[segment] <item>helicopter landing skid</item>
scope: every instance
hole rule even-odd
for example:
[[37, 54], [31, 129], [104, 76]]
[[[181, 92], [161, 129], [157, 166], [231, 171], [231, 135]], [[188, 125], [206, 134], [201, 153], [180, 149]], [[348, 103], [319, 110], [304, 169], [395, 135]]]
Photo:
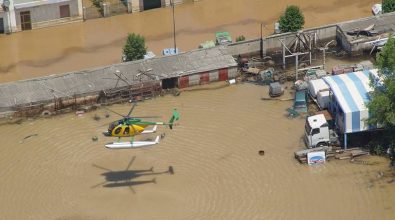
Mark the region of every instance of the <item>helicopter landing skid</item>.
[[115, 142], [106, 144], [105, 147], [109, 149], [131, 149], [136, 148], [145, 147], [153, 145], [158, 144], [160, 139], [160, 136], [157, 136], [155, 140], [156, 141], [142, 141], [124, 142]]
[[157, 130], [157, 125], [156, 125], [150, 130], [145, 130], [142, 132], [140, 133], [142, 134], [155, 133]]

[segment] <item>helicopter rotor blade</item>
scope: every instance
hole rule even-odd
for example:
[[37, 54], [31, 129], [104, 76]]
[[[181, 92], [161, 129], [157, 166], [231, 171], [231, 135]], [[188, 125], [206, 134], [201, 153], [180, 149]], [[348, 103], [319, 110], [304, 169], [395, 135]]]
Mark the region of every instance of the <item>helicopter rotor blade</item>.
[[123, 117], [124, 118], [126, 118], [126, 116], [125, 116], [110, 109], [104, 106], [103, 107], [109, 111], [111, 111], [113, 113]]
[[108, 181], [104, 181], [100, 183], [92, 186], [89, 188], [93, 188], [91, 189], [96, 188], [106, 183]]
[[134, 156], [131, 160], [126, 168], [126, 171], [128, 171], [131, 166], [136, 158], [136, 156]]
[[112, 170], [105, 168], [95, 164], [92, 164], [92, 166], [106, 171], [113, 172]]
[[129, 183], [129, 189], [134, 193], [132, 194], [136, 194], [135, 190], [133, 189], [131, 181], [127, 181], [131, 183], [130, 185]]
[[134, 103], [126, 117], [130, 117], [131, 114], [137, 104], [137, 102], [134, 102]]
[[142, 117], [136, 116], [131, 117], [129, 118], [138, 118], [136, 119], [141, 118], [162, 118], [162, 116], [140, 116]]

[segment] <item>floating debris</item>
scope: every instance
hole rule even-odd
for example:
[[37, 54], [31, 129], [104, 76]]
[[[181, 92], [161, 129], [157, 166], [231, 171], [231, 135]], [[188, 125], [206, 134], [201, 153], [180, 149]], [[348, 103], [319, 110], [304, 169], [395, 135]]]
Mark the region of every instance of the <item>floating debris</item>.
[[171, 166], [170, 165], [168, 171], [172, 176], [174, 173], [174, 168]]
[[84, 116], [82, 115], [86, 112], [84, 111], [80, 110], [82, 111], [77, 111], [74, 113], [78, 116]]
[[264, 156], [265, 155], [265, 151], [264, 150], [260, 150], [259, 153], [260, 156]]
[[19, 143], [22, 143], [26, 140], [32, 137], [37, 136], [39, 135], [37, 134], [33, 134], [29, 135], [23, 138]]
[[98, 137], [97, 136], [93, 136], [92, 139], [92, 141], [96, 142], [97, 140], [98, 142]]
[[96, 114], [95, 114], [93, 118], [95, 121], [98, 121], [102, 118]]

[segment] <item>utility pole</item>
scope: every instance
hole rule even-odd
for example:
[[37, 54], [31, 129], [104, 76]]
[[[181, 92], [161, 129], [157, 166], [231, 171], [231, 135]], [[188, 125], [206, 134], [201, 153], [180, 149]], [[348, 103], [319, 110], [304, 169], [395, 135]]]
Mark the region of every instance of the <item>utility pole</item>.
[[263, 32], [262, 34], [263, 29], [262, 31], [263, 22], [261, 22], [260, 25], [260, 56], [262, 60], [263, 56]]
[[174, 5], [174, 0], [169, 0], [171, 1], [170, 3], [172, 7], [173, 19], [173, 30], [174, 46], [174, 53], [176, 53], [176, 47], [177, 49], [176, 45], [176, 41], [175, 26], [175, 20]]

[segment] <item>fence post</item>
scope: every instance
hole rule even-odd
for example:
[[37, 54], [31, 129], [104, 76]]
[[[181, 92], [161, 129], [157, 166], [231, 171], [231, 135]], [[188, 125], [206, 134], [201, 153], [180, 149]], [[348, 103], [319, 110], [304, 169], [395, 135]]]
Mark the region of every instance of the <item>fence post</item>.
[[129, 2], [132, 0], [126, 0], [126, 5], [128, 8], [128, 13], [131, 13], [132, 11], [132, 2]]
[[83, 21], [85, 21], [87, 16], [86, 15], [86, 7], [83, 7]]
[[103, 16], [106, 17], [110, 16], [110, 4], [107, 2], [103, 2], [103, 6], [102, 4], [103, 10]]

